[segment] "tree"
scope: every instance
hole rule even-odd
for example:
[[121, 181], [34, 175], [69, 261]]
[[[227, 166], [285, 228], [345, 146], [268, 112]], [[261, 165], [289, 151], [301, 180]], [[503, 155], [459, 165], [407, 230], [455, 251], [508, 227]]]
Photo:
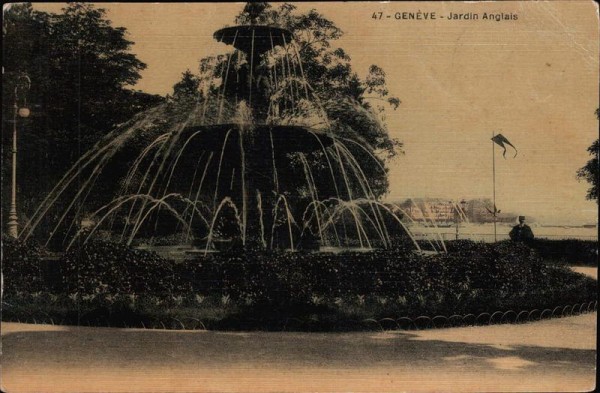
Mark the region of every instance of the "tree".
[[187, 98], [188, 99], [196, 99], [198, 98], [200, 83], [199, 77], [195, 75], [188, 69], [183, 73], [180, 81], [176, 83], [173, 87], [173, 94], [175, 99]]
[[[578, 170], [577, 175], [578, 179], [587, 181], [591, 186], [587, 192], [586, 198], [590, 200], [595, 200], [599, 204], [599, 187], [598, 189], [600, 164], [599, 160], [600, 144], [600, 139], [597, 139], [587, 150], [592, 157], [587, 163], [586, 165]], [[597, 118], [600, 120], [600, 108], [598, 108], [595, 113]]]
[[[276, 9], [267, 4], [262, 12], [263, 23], [281, 26], [292, 31], [302, 63], [305, 78], [325, 108], [331, 124], [331, 132], [341, 137], [349, 139], [364, 146], [367, 151], [349, 143], [348, 147], [356, 158], [367, 178], [375, 196], [380, 196], [387, 192], [388, 187], [387, 170], [382, 171], [388, 159], [401, 152], [402, 143], [389, 137], [385, 121], [385, 107], [396, 109], [401, 102], [398, 98], [390, 95], [386, 85], [386, 74], [379, 66], [372, 65], [366, 78], [362, 81], [352, 68], [350, 56], [341, 48], [334, 46], [336, 40], [342, 37], [343, 32], [331, 21], [314, 9], [302, 14], [297, 14], [295, 5], [284, 3]], [[248, 14], [243, 11], [236, 22], [243, 23]]]
[[[322, 105], [327, 114], [330, 125], [329, 131], [339, 137], [350, 140], [347, 146], [361, 166], [373, 192], [374, 196], [378, 197], [386, 193], [389, 185], [386, 165], [387, 161], [402, 151], [402, 143], [389, 137], [385, 120], [386, 109], [397, 109], [401, 101], [391, 94], [387, 88], [385, 71], [377, 65], [372, 65], [366, 78], [362, 81], [352, 68], [350, 56], [341, 48], [336, 48], [333, 43], [342, 36], [343, 32], [331, 21], [314, 9], [302, 14], [297, 13], [295, 5], [284, 3], [275, 8], [268, 3], [254, 2], [247, 4], [236, 18], [235, 23], [241, 25], [257, 24], [282, 27], [292, 32], [297, 52], [302, 62], [302, 72], [312, 91]], [[220, 82], [216, 83], [211, 82], [221, 78], [228, 66], [227, 56], [207, 57], [200, 61], [199, 85], [220, 86]], [[190, 84], [192, 76], [186, 72], [177, 87]], [[219, 89], [214, 87], [213, 94], [220, 94]], [[323, 178], [330, 179], [326, 173]]]
[[[331, 21], [314, 9], [304, 14], [296, 14], [294, 5], [285, 2], [276, 9], [269, 4], [249, 3], [235, 20], [239, 24], [250, 24], [252, 15], [256, 19], [256, 23], [279, 26], [290, 30], [293, 34], [303, 66], [304, 75], [312, 88], [323, 102], [332, 103], [344, 100], [359, 104], [366, 109], [371, 109], [371, 101], [376, 101], [376, 111], [382, 113], [386, 109], [381, 103], [387, 103], [392, 109], [397, 109], [400, 103], [398, 98], [390, 95], [386, 85], [386, 75], [383, 69], [373, 64], [369, 69], [369, 73], [363, 82], [352, 68], [350, 56], [341, 48], [333, 47], [334, 42], [343, 36], [344, 32]], [[377, 131], [370, 129], [368, 130], [378, 137], [368, 138], [367, 142], [376, 150], [382, 150], [391, 155], [397, 154], [401, 147], [401, 142], [390, 140], [384, 123]], [[345, 117], [336, 112], [331, 114], [334, 120], [343, 122]]]
[[[15, 87], [22, 75], [27, 75], [31, 81], [31, 90], [19, 92], [19, 105], [28, 105], [31, 109], [31, 118], [19, 121], [19, 173], [18, 182], [20, 216], [27, 215], [73, 163], [116, 125], [125, 121], [134, 114], [161, 101], [161, 97], [150, 95], [128, 89], [140, 79], [140, 72], [147, 66], [129, 51], [133, 43], [126, 38], [126, 28], [112, 26], [103, 9], [81, 3], [70, 3], [58, 14], [37, 11], [28, 3], [14, 4], [4, 12], [3, 29], [4, 72], [3, 77], [3, 117], [12, 118]], [[3, 138], [9, 137], [12, 124], [4, 124]], [[11, 165], [4, 162], [3, 171]], [[6, 180], [10, 181], [10, 176], [3, 176]], [[4, 190], [10, 189], [5, 182]], [[5, 149], [5, 158], [10, 156]]]

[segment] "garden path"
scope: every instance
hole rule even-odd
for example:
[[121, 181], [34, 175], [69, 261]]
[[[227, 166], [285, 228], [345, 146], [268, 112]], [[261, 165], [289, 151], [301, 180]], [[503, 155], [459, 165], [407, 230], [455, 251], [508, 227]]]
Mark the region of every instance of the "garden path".
[[577, 272], [582, 273], [591, 277], [595, 279], [597, 279], [598, 273], [598, 269], [597, 267], [583, 266], [575, 266], [571, 267], [571, 269]]
[[178, 331], [79, 327], [2, 323], [2, 388], [7, 392], [256, 392], [308, 392], [321, 391], [387, 392], [410, 391], [592, 391], [595, 382], [596, 334], [596, 312], [577, 316], [540, 321], [535, 323], [413, 331], [339, 333], [235, 332]]

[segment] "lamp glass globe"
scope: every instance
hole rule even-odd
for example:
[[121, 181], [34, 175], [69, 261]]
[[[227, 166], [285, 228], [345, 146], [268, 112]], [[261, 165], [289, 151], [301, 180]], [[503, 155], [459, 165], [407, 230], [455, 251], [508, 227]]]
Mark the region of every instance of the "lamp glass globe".
[[25, 118], [29, 117], [30, 113], [30, 112], [29, 108], [23, 107], [18, 109], [18, 115], [23, 118]]

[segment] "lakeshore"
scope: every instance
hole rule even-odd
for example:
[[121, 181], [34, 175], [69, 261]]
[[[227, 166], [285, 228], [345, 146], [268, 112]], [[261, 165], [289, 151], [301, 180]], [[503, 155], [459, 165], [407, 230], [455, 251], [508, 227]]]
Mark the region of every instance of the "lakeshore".
[[[587, 240], [598, 240], [598, 232], [597, 227], [571, 226], [557, 226], [535, 225], [531, 225], [535, 238], [546, 238], [552, 240], [570, 239]], [[445, 225], [437, 223], [436, 226], [430, 225], [426, 226], [421, 224], [411, 225], [409, 228], [416, 239], [421, 240], [428, 239], [432, 240], [441, 238], [444, 240], [451, 240], [456, 239], [456, 226], [450, 223]], [[484, 224], [466, 223], [461, 223], [458, 228], [458, 238], [479, 241], [492, 242], [494, 239], [494, 225], [491, 223]], [[496, 223], [497, 240], [505, 240], [509, 238], [508, 234], [515, 224]]]

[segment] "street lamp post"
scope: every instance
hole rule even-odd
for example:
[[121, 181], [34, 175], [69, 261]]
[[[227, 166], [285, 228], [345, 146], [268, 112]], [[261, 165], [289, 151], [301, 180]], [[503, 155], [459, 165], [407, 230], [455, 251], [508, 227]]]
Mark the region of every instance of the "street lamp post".
[[23, 107], [19, 108], [18, 101], [18, 96], [19, 84], [21, 80], [25, 80], [25, 84], [24, 87], [28, 90], [30, 86], [30, 79], [25, 75], [21, 75], [17, 81], [17, 85], [14, 90], [13, 121], [12, 154], [12, 172], [11, 195], [11, 200], [7, 226], [8, 231], [8, 235], [14, 238], [18, 238], [18, 221], [16, 196], [17, 157], [17, 118], [21, 117], [25, 118], [29, 116], [30, 111], [26, 106], [26, 100]]

